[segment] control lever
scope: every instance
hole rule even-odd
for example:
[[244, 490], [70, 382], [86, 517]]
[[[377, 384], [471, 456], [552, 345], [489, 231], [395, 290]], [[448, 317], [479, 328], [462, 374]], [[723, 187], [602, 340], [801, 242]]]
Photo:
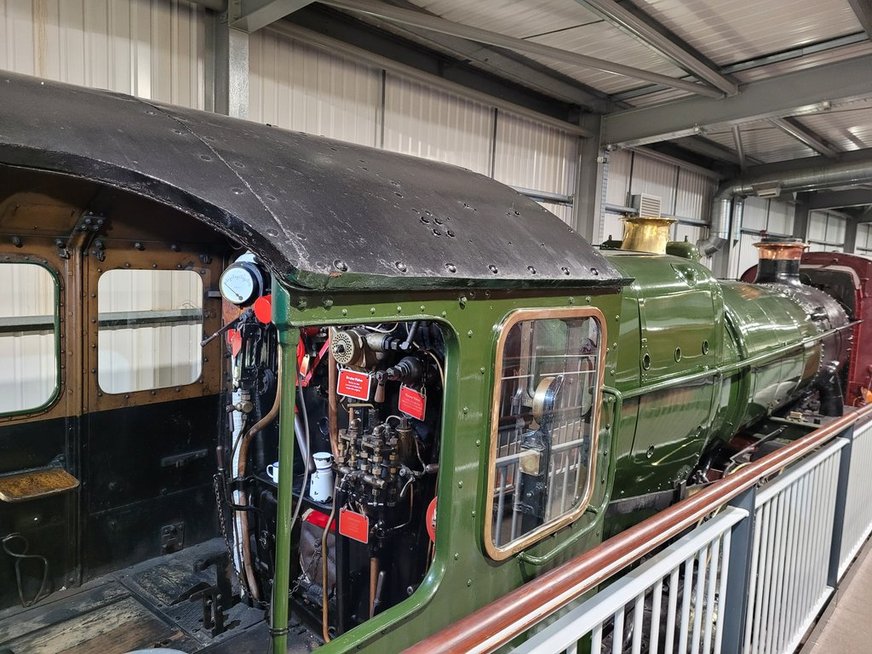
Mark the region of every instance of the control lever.
[[236, 318], [223, 326], [213, 334], [201, 341], [201, 347], [204, 347], [217, 338], [231, 329], [235, 328], [240, 323], [250, 318], [253, 314], [253, 310], [250, 308], [244, 311]]

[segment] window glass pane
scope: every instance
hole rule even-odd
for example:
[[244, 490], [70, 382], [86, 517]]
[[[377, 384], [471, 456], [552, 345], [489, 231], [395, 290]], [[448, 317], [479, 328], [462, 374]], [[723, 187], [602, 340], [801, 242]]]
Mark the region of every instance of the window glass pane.
[[44, 405], [54, 396], [58, 385], [57, 320], [57, 284], [52, 274], [42, 266], [29, 263], [1, 263], [0, 268], [0, 359], [4, 366], [4, 374], [0, 380], [0, 413], [10, 413], [35, 409]]
[[587, 501], [599, 380], [600, 326], [594, 317], [527, 319], [514, 323], [505, 337], [498, 382], [500, 391], [496, 451], [496, 459], [493, 463], [493, 490], [492, 539], [494, 547], [503, 548], [512, 544], [544, 526], [574, 511]]
[[203, 285], [199, 275], [192, 271], [166, 270], [110, 270], [100, 277], [98, 285], [98, 318], [99, 326], [98, 349], [98, 383], [103, 392], [121, 393], [189, 384], [197, 380], [201, 374], [202, 360], [201, 346], [203, 315], [202, 311]]

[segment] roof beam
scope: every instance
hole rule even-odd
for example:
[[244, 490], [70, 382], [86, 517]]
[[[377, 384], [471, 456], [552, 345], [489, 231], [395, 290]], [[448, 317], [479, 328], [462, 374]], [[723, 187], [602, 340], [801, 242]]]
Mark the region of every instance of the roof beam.
[[[802, 125], [798, 121], [788, 118], [776, 118], [769, 119], [770, 123], [818, 153], [831, 158], [835, 158], [838, 154], [838, 151], [832, 148], [815, 133], [811, 130]], [[738, 126], [734, 126], [733, 129], [738, 131]]]
[[449, 21], [436, 16], [400, 8], [374, 0], [320, 0], [324, 4], [347, 11], [368, 14], [396, 22], [511, 50], [583, 67], [595, 69], [622, 76], [647, 81], [711, 98], [719, 98], [723, 96], [722, 92], [707, 85], [700, 84], [556, 48], [539, 43]]
[[872, 38], [872, 1], [868, 0], [848, 0], [848, 2], [869, 38]]
[[641, 12], [637, 14], [614, 0], [576, 0], [644, 45], [652, 49], [703, 81], [708, 83], [729, 95], [734, 95], [739, 92], [737, 82], [720, 73], [715, 65], [649, 16]]
[[872, 189], [864, 188], [853, 188], [851, 189], [836, 191], [822, 191], [809, 194], [808, 204], [810, 209], [818, 210], [861, 206], [872, 205]]
[[732, 133], [739, 164], [741, 170], [745, 169], [747, 164], [739, 125], [734, 125], [732, 128]]
[[[545, 65], [512, 52], [486, 46], [464, 39], [396, 23], [373, 16], [368, 15], [364, 17], [355, 17], [354, 20], [365, 18], [367, 23], [385, 31], [398, 34], [415, 42], [464, 61], [474, 61], [475, 65], [499, 76], [563, 101], [576, 104], [596, 113], [606, 113], [615, 107], [607, 95], [584, 85], [578, 81], [549, 69]], [[395, 0], [393, 4], [400, 7], [425, 12], [405, 0]], [[347, 16], [339, 11], [337, 15]]]
[[843, 102], [872, 96], [872, 54], [815, 67], [747, 84], [739, 95], [717, 100], [706, 98], [689, 98], [662, 105], [640, 108], [607, 115], [603, 121], [604, 145], [638, 145], [702, 133], [705, 127], [717, 125], [730, 127], [747, 121], [807, 113], [817, 113], [829, 107], [832, 102]]
[[228, 6], [228, 21], [231, 27], [251, 33], [261, 29], [310, 4], [314, 0], [232, 0]]

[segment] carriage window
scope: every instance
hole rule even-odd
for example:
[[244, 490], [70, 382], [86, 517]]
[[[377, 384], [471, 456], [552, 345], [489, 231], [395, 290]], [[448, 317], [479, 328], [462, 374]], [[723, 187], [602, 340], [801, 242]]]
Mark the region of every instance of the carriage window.
[[592, 478], [601, 371], [602, 323], [591, 310], [519, 310], [509, 318], [498, 343], [490, 474], [489, 520], [486, 544], [492, 558], [502, 559], [575, 519], [587, 502]]
[[103, 273], [98, 282], [98, 385], [106, 393], [120, 393], [184, 385], [194, 382], [200, 377], [202, 365], [203, 282], [197, 272], [181, 270], [138, 270], [118, 269]]
[[0, 263], [0, 360], [4, 365], [4, 373], [0, 379], [0, 414], [17, 413], [36, 409], [47, 405], [57, 393], [59, 377], [58, 344], [58, 287], [54, 276], [45, 268], [35, 263]]

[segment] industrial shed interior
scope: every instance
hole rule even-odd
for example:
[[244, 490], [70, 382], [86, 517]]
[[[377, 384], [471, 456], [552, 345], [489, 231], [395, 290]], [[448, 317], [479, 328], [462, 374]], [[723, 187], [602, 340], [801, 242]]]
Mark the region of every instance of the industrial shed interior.
[[[686, 302], [688, 330], [699, 328], [700, 354], [669, 345], [668, 363], [703, 378], [693, 367], [726, 337], [707, 325], [694, 327], [692, 312], [704, 292], [710, 313], [712, 296], [724, 301], [717, 280], [737, 280], [759, 261], [757, 243], [763, 238], [803, 241], [812, 253], [847, 253], [872, 257], [872, 4], [863, 0], [738, 0], [728, 3], [716, 0], [485, 0], [470, 2], [453, 0], [227, 0], [0, 0], [0, 105], [10, 98], [4, 84], [18, 83], [20, 75], [134, 96], [165, 110], [167, 105], [209, 112], [358, 145], [459, 166], [509, 186], [558, 217], [573, 232], [595, 247], [621, 240], [627, 217], [667, 218], [670, 240], [688, 243], [682, 251], [694, 259], [697, 248], [704, 271], [689, 263], [678, 271], [684, 295], [667, 298], [659, 310], [668, 314], [670, 303]], [[287, 628], [266, 627], [262, 614], [247, 610], [254, 607], [274, 616], [276, 608], [256, 592], [270, 593], [273, 583], [245, 581], [250, 606], [214, 611], [222, 601], [208, 582], [216, 575], [203, 569], [221, 566], [213, 560], [204, 563], [184, 547], [215, 537], [212, 513], [206, 519], [160, 525], [159, 547], [145, 545], [157, 528], [146, 520], [163, 520], [162, 509], [154, 509], [148, 498], [100, 475], [97, 466], [117, 467], [132, 479], [139, 474], [136, 456], [148, 457], [147, 443], [127, 456], [113, 440], [111, 424], [94, 419], [82, 428], [83, 441], [107, 454], [82, 478], [92, 486], [106, 483], [106, 501], [94, 494], [84, 511], [82, 524], [67, 524], [40, 513], [26, 516], [35, 523], [20, 528], [48, 529], [60, 548], [76, 541], [60, 556], [70, 576], [56, 580], [57, 569], [45, 573], [55, 590], [67, 583], [72, 588], [107, 574], [115, 575], [107, 585], [93, 587], [78, 600], [92, 607], [128, 601], [127, 592], [152, 592], [169, 606], [158, 619], [151, 614], [152, 604], [133, 604], [112, 617], [119, 622], [103, 629], [88, 622], [91, 636], [64, 635], [59, 619], [1, 611], [15, 603], [41, 599], [44, 584], [22, 583], [19, 565], [29, 555], [28, 566], [43, 556], [5, 542], [0, 557], [0, 580], [10, 584], [0, 590], [0, 654], [56, 650], [59, 641], [69, 645], [64, 651], [85, 651], [112, 641], [127, 624], [136, 624], [154, 646], [178, 647], [186, 651], [260, 651], [289, 637]], [[103, 252], [100, 239], [90, 253], [109, 269], [86, 268], [80, 290], [84, 308], [79, 320], [94, 322], [92, 350], [71, 362], [96, 376], [83, 402], [92, 401], [101, 415], [130, 409], [138, 393], [169, 397], [170, 392], [198, 407], [177, 415], [168, 409], [165, 414], [128, 411], [124, 424], [149, 434], [169, 422], [164, 440], [183, 433], [181, 425], [210, 421], [220, 406], [222, 351], [201, 349], [201, 335], [218, 334], [224, 322], [234, 319], [214, 289], [229, 262], [242, 267], [247, 260], [238, 258], [248, 246], [237, 244], [224, 225], [210, 230], [192, 218], [194, 212], [177, 215], [162, 205], [138, 204], [122, 194], [105, 198], [105, 206], [132, 221], [121, 230], [141, 253], [157, 238], [174, 244], [150, 270], [130, 269], [119, 252]], [[72, 334], [68, 327], [59, 328], [71, 308], [58, 301], [64, 285], [47, 265], [20, 262], [0, 248], [0, 257], [8, 272], [0, 289], [0, 362], [7, 371], [0, 379], [0, 429], [28, 412], [47, 410], [50, 417], [62, 419], [56, 402], [59, 384], [69, 368], [58, 340]], [[620, 316], [604, 315], [626, 310], [606, 298], [609, 289], [630, 288], [632, 278], [668, 288], [670, 281], [655, 268], [640, 267], [620, 256], [602, 258], [597, 247], [578, 255], [597, 278], [584, 280], [602, 306], [587, 313], [557, 316], [585, 346], [571, 355], [579, 360], [577, 374], [602, 375], [609, 341], [599, 342], [606, 331], [627, 332]], [[839, 307], [848, 303], [843, 288], [839, 303], [795, 290], [796, 301], [816, 304], [808, 315], [816, 328], [803, 333], [802, 347], [818, 346], [831, 361], [813, 373], [802, 369], [802, 384], [773, 394], [763, 415], [773, 411], [813, 382], [823, 388], [819, 404], [826, 405], [833, 381], [847, 364], [856, 365], [856, 347], [852, 355], [845, 332], [864, 321], [857, 304], [855, 315], [848, 315]], [[437, 435], [449, 417], [433, 409], [448, 393], [446, 372], [455, 352], [449, 332], [438, 322], [393, 316], [403, 336], [390, 347], [406, 352], [418, 332], [429, 344], [411, 364], [384, 345], [392, 371], [398, 381], [402, 362], [417, 367], [422, 389], [417, 401], [431, 397], [430, 413], [421, 407], [419, 422]], [[337, 624], [328, 628], [326, 578], [334, 585], [336, 572], [328, 576], [326, 563], [317, 590], [294, 588], [311, 614], [308, 627], [296, 624], [298, 651], [308, 651], [333, 637], [333, 652], [369, 647], [368, 651], [393, 651], [371, 640], [356, 642], [341, 638], [345, 630], [366, 622], [365, 609], [347, 608], [347, 621], [337, 600]], [[504, 498], [511, 483], [506, 481], [506, 470], [521, 470], [520, 458], [516, 469], [503, 467], [485, 481], [499, 491], [488, 500], [487, 511], [498, 515], [485, 529], [487, 554], [496, 562], [516, 553], [529, 534], [549, 533], [542, 525], [523, 525], [517, 538], [514, 514], [503, 523]], [[386, 582], [374, 555], [365, 581], [370, 594], [369, 618], [389, 615], [407, 595], [411, 597], [438, 561], [434, 552], [421, 549], [402, 588], [392, 580]], [[175, 493], [192, 507], [214, 504], [211, 470], [213, 446], [205, 434], [196, 434], [187, 445], [194, 457], [192, 477], [175, 489], [148, 480], [160, 502]], [[173, 554], [172, 571], [198, 566], [202, 587], [173, 601], [143, 562], [160, 553]], [[643, 478], [662, 464], [684, 492], [691, 465], [651, 461], [655, 446], [641, 448], [639, 437], [627, 454], [642, 461], [636, 482], [651, 492], [668, 495], [668, 503], [643, 509], [663, 508], [676, 499], [671, 485], [668, 491]], [[442, 460], [437, 436], [423, 451], [417, 439], [409, 464], [423, 480], [413, 487], [436, 506], [436, 475]], [[67, 171], [59, 170], [49, 182], [33, 182], [38, 191], [59, 196], [58, 206], [75, 205], [87, 192], [75, 190]], [[23, 455], [4, 458], [4, 447], [13, 448], [0, 436], [0, 539], [4, 534], [4, 474], [46, 464]], [[314, 370], [344, 324], [344, 317], [325, 330], [306, 333]], [[391, 533], [413, 523], [419, 531], [396, 537], [411, 550], [430, 543], [412, 497], [406, 522], [386, 529]], [[31, 183], [29, 174], [0, 159], [0, 189], [13, 198]], [[71, 222], [56, 206], [52, 212], [52, 230], [101, 230], [103, 217], [93, 216], [94, 223]], [[275, 537], [262, 535], [252, 546], [261, 550], [257, 575], [275, 574], [270, 559], [276, 547]], [[1, 236], [16, 248], [21, 248], [13, 203], [0, 196], [0, 215], [13, 217]], [[596, 477], [595, 446], [592, 453], [568, 449], [578, 458], [574, 465], [565, 458], [564, 493], [572, 464], [580, 477], [584, 455], [590, 457], [585, 475]], [[798, 324], [807, 317], [774, 303], [760, 310], [768, 319], [782, 311], [784, 323]], [[872, 392], [860, 383], [848, 387], [853, 395], [844, 402], [858, 407], [872, 401]], [[260, 623], [257, 642], [240, 645], [227, 630], [252, 628]], [[643, 337], [641, 380], [658, 382]], [[455, 237], [450, 228], [421, 216], [429, 232], [445, 241]], [[763, 299], [745, 294], [726, 282], [727, 304]], [[80, 509], [71, 502], [58, 500], [44, 511], [70, 515]], [[305, 139], [293, 142], [297, 152], [325, 153], [324, 140], [307, 147]], [[285, 362], [276, 350], [262, 356], [270, 358], [274, 384]], [[609, 414], [592, 412], [582, 427], [593, 433]], [[62, 243], [48, 247], [47, 261], [70, 259]], [[503, 198], [479, 177], [468, 176], [469, 184], [481, 186], [483, 196]], [[262, 413], [280, 400], [280, 386], [264, 393]], [[378, 427], [390, 431], [393, 417], [411, 434], [407, 417], [390, 415]], [[747, 357], [765, 357], [764, 345], [774, 351], [785, 344], [773, 338]], [[200, 624], [180, 637], [163, 623]], [[390, 264], [402, 273], [414, 266], [400, 252]], [[681, 438], [698, 437], [705, 418], [695, 419]], [[182, 468], [192, 462], [166, 455], [160, 466]], [[514, 417], [501, 405], [497, 390], [494, 420]], [[325, 408], [326, 398], [305, 399], [302, 390], [296, 402]], [[361, 335], [348, 329], [348, 352], [366, 349], [353, 340]], [[277, 475], [265, 471], [257, 484], [277, 486]], [[563, 516], [566, 508], [550, 498], [547, 513]], [[335, 259], [331, 279], [347, 270], [346, 259]], [[375, 364], [361, 353], [359, 362], [376, 380]], [[658, 433], [673, 417], [647, 423], [651, 433]], [[597, 538], [612, 536], [630, 524], [629, 520], [611, 533], [599, 524]], [[513, 215], [542, 217], [521, 203]], [[498, 341], [499, 352], [514, 346], [511, 334]], [[510, 581], [498, 581], [488, 591], [508, 592]], [[0, 142], [15, 131], [0, 120]], [[165, 225], [178, 219], [179, 243]], [[526, 269], [544, 279], [543, 266], [531, 263]], [[618, 423], [622, 397], [618, 392], [612, 419]], [[717, 401], [710, 396], [704, 401], [693, 399], [709, 411]], [[287, 314], [314, 308], [288, 303]], [[415, 622], [414, 639], [431, 635]], [[327, 437], [329, 409], [325, 409], [321, 434]], [[83, 543], [96, 541], [104, 545], [86, 553]], [[82, 610], [69, 595], [64, 610]], [[69, 467], [62, 454], [49, 468]], [[786, 363], [769, 375], [791, 375]], [[132, 634], [120, 647], [142, 645]], [[453, 273], [466, 262], [445, 263], [444, 267]], [[180, 122], [199, 120], [179, 109]], [[397, 489], [403, 502], [412, 480]], [[535, 576], [525, 568], [516, 574], [525, 581]], [[652, 321], [651, 349], [655, 351], [657, 327]], [[290, 433], [300, 429], [294, 422], [292, 391]], [[350, 408], [347, 428], [350, 432], [357, 419]], [[598, 497], [592, 480], [586, 503]], [[340, 296], [360, 289], [338, 285]], [[174, 607], [191, 599], [203, 600], [202, 607], [193, 604]], [[786, 646], [769, 651], [793, 651], [799, 642]], [[245, 402], [236, 396], [228, 414]], [[321, 619], [323, 607], [323, 632], [310, 626]], [[379, 333], [385, 323], [378, 322], [368, 334]], [[751, 424], [744, 414], [733, 426]], [[279, 427], [269, 443], [278, 448]], [[824, 259], [811, 258], [809, 264], [825, 266]], [[324, 312], [334, 306], [332, 298], [324, 300]], [[502, 297], [494, 290], [494, 303], [501, 308]], [[841, 290], [825, 280], [818, 287]], [[330, 350], [338, 361], [347, 351]], [[383, 582], [392, 586], [380, 600]], [[260, 515], [265, 509], [258, 504], [250, 511]], [[783, 427], [767, 422], [772, 434]], [[22, 325], [32, 325], [41, 322], [24, 335]], [[98, 195], [97, 181], [86, 191]], [[638, 306], [644, 306], [643, 292], [638, 292]], [[264, 294], [270, 282], [259, 279]], [[590, 394], [604, 393], [595, 383]], [[273, 531], [282, 520], [271, 517]], [[240, 502], [234, 487], [231, 504]], [[393, 628], [387, 617], [378, 625]], [[397, 289], [372, 287], [389, 294]], [[34, 427], [26, 438], [39, 437]], [[145, 227], [153, 219], [162, 226]], [[799, 370], [807, 362], [791, 362]], [[125, 550], [131, 538], [139, 543]], [[138, 130], [132, 118], [128, 130]], [[327, 542], [329, 521], [322, 537]], [[637, 322], [645, 319], [637, 308]], [[271, 292], [278, 298], [276, 281]], [[286, 325], [299, 326], [289, 317]], [[473, 275], [469, 287], [479, 283]]]

